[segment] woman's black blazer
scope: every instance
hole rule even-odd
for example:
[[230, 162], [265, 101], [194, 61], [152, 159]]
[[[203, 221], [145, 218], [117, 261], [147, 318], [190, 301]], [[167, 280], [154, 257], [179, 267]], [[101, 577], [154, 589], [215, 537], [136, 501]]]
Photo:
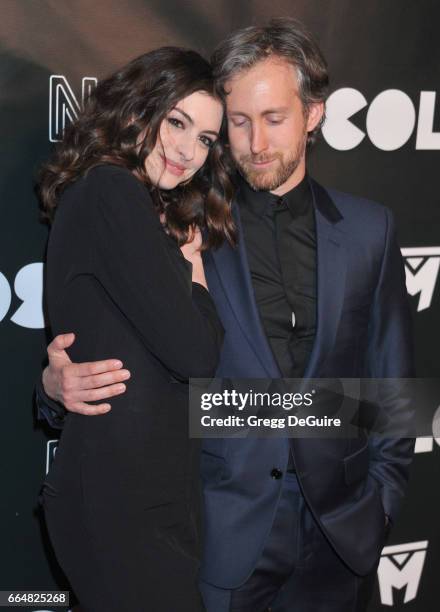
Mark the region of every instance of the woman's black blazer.
[[75, 332], [76, 340], [68, 352], [73, 361], [80, 362], [114, 358], [121, 359], [132, 375], [125, 393], [111, 400], [112, 410], [105, 415], [92, 417], [69, 413], [66, 419], [57, 456], [48, 480], [63, 481], [62, 462], [77, 460], [86, 493], [90, 489], [95, 499], [102, 495], [106, 503], [117, 504], [122, 500], [148, 508], [163, 508], [159, 515], [170, 524], [189, 521], [196, 526], [198, 522], [198, 445], [188, 437], [188, 378], [193, 377], [209, 377], [214, 375], [222, 340], [223, 330], [210, 295], [204, 287], [191, 281], [191, 268], [174, 241], [163, 231], [148, 190], [129, 170], [112, 165], [101, 165], [93, 169], [66, 189], [60, 200], [48, 244], [46, 283], [46, 296], [52, 334]]

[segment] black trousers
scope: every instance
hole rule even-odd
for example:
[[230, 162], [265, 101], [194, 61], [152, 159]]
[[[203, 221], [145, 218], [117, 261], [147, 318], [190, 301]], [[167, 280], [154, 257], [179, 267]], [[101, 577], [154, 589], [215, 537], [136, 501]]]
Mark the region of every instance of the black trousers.
[[117, 472], [122, 457], [115, 458], [110, 454], [74, 458], [72, 453], [67, 455], [60, 449], [44, 485], [41, 497], [50, 538], [58, 561], [68, 579], [83, 612], [198, 612], [204, 610], [197, 584], [198, 559], [194, 549], [194, 531], [185, 517], [185, 508], [178, 507], [180, 503], [160, 503], [155, 506], [145, 506], [135, 492], [122, 489], [124, 485]]
[[244, 584], [236, 589], [228, 591], [202, 582], [200, 586], [207, 612], [293, 612], [364, 612], [371, 596], [375, 578], [375, 571], [366, 577], [358, 577], [344, 564], [332, 549], [310, 512], [301, 493], [296, 475], [286, 473], [282, 494], [271, 532], [254, 571]]

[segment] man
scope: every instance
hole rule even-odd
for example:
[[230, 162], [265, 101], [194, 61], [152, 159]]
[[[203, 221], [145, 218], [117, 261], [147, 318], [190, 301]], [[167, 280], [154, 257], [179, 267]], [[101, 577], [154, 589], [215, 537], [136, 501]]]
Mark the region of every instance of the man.
[[[327, 66], [317, 46], [299, 23], [287, 19], [275, 20], [265, 27], [250, 27], [235, 32], [217, 48], [212, 59], [218, 86], [226, 99], [230, 152], [241, 177], [233, 209], [241, 241], [236, 251], [227, 245], [205, 257], [205, 273], [226, 332], [218, 376], [234, 378], [310, 377], [315, 378], [400, 378], [412, 376], [411, 329], [402, 261], [396, 241], [391, 213], [380, 205], [321, 187], [306, 174], [306, 149], [321, 128], [328, 85]], [[205, 547], [200, 586], [208, 612], [245, 612], [305, 610], [340, 612], [365, 609], [385, 534], [397, 513], [405, 488], [414, 445], [412, 439], [368, 439], [362, 435], [351, 440], [299, 439], [255, 439], [205, 440], [202, 458], [205, 510]], [[44, 374], [45, 388], [53, 398], [62, 400], [69, 410], [96, 415], [109, 409], [109, 404], [91, 407], [84, 402], [102, 399], [123, 392], [128, 374], [116, 360], [94, 364], [72, 364], [64, 350], [73, 342], [73, 335], [55, 339], [49, 348], [50, 367]], [[381, 406], [391, 421], [401, 418], [403, 403], [390, 399]]]

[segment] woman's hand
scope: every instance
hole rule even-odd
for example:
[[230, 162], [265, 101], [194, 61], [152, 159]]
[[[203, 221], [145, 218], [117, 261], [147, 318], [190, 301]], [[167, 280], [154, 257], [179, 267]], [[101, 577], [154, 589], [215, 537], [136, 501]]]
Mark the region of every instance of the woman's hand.
[[185, 259], [192, 264], [192, 281], [201, 284], [207, 289], [207, 284], [200, 250], [202, 245], [202, 236], [200, 228], [196, 227], [191, 230], [188, 242], [180, 247]]
[[193, 259], [198, 256], [201, 256], [200, 251], [202, 244], [202, 237], [200, 229], [197, 227], [190, 229], [190, 233], [189, 235], [188, 242], [180, 247], [183, 254], [186, 259], [192, 263]]

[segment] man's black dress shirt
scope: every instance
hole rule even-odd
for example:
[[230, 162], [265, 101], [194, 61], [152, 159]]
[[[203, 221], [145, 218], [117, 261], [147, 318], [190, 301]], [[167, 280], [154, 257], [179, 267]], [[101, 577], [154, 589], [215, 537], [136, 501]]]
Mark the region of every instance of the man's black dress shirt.
[[316, 319], [316, 233], [312, 194], [307, 175], [295, 188], [280, 197], [265, 191], [255, 191], [241, 178], [238, 198], [245, 243], [255, 296], [263, 327], [283, 377], [298, 378], [303, 376], [309, 359], [315, 337]]

